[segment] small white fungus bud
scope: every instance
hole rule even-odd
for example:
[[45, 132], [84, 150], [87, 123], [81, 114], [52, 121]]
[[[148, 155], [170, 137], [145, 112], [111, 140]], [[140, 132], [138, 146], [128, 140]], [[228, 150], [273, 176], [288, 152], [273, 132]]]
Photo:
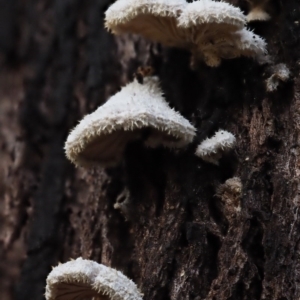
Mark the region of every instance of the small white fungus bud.
[[285, 82], [289, 79], [290, 75], [290, 71], [286, 65], [282, 63], [273, 67], [272, 73], [273, 73], [266, 81], [266, 88], [268, 92], [272, 92], [276, 90], [277, 90], [278, 86], [279, 86], [280, 82]]
[[132, 281], [120, 272], [116, 270], [90, 260], [79, 258], [78, 259], [62, 264], [54, 268], [47, 277], [46, 293], [45, 295], [47, 300], [55, 300], [59, 299], [64, 300], [87, 299], [116, 300], [142, 300], [142, 295], [133, 281]]
[[235, 214], [241, 212], [241, 201], [243, 185], [241, 179], [238, 177], [235, 177], [228, 179], [222, 184], [218, 187], [217, 191], [216, 196], [220, 198], [224, 204], [224, 211], [229, 220], [230, 220], [237, 215]]
[[205, 161], [218, 165], [218, 161], [222, 156], [223, 152], [225, 152], [233, 148], [236, 142], [236, 137], [235, 139], [234, 135], [229, 132], [222, 130], [217, 131], [214, 136], [205, 140], [198, 146], [196, 150], [195, 155], [201, 158]]

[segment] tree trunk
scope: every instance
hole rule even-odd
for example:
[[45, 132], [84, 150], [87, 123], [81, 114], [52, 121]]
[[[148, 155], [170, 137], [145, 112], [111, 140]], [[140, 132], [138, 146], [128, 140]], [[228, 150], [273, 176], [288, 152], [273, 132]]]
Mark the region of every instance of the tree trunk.
[[[14, 1], [0, 0], [0, 193], [1, 197], [0, 206], [0, 288], [1, 300], [44, 299], [45, 280], [53, 265], [81, 256], [118, 269], [135, 281], [143, 293], [145, 300], [188, 299], [275, 299], [300, 299], [300, 219], [298, 215], [300, 186], [300, 59], [300, 12], [298, 0], [271, 2], [272, 19], [268, 22], [253, 23], [248, 26], [267, 40], [271, 63], [262, 65], [251, 59], [242, 58], [223, 61], [219, 68], [211, 68], [202, 64], [194, 72], [189, 65], [190, 54], [182, 50], [166, 48], [132, 35], [112, 36], [103, 28], [104, 12], [113, 0], [64, 0]], [[131, 79], [137, 67], [152, 64], [158, 73], [168, 102], [196, 126], [198, 131], [196, 141], [183, 151], [173, 151], [161, 148], [155, 150], [146, 148], [139, 141], [128, 145], [121, 164], [114, 168], [75, 169], [65, 158], [63, 147], [68, 133], [84, 115], [93, 111]], [[223, 156], [218, 166], [204, 162], [194, 155], [197, 144], [220, 128], [231, 132], [237, 137], [237, 146], [233, 152]], [[282, 62], [292, 71], [288, 82], [281, 82], [277, 90], [271, 93], [266, 91], [266, 79], [272, 75], [272, 67]], [[231, 0], [247, 12], [247, 1]], [[119, 209], [113, 207], [117, 201]]]

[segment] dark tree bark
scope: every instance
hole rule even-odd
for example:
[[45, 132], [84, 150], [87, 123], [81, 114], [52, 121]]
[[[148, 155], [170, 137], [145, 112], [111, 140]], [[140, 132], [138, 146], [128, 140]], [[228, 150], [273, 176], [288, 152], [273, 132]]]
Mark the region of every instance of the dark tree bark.
[[[165, 48], [131, 35], [113, 37], [103, 28], [104, 12], [112, 1], [108, 0], [70, 0], [8, 1], [0, 0], [0, 217], [0, 299], [43, 299], [46, 276], [51, 270], [52, 265], [82, 256], [118, 269], [135, 281], [144, 294], [144, 300], [189, 299], [272, 299], [277, 300], [300, 299], [300, 242], [299, 192], [300, 144], [300, 12], [298, 0], [283, 1], [275, 0], [270, 3], [272, 18], [269, 22], [254, 23], [248, 26], [267, 40], [271, 63], [263, 65], [246, 58], [223, 61], [220, 67], [212, 69], [203, 64], [194, 72], [189, 67], [190, 54], [182, 50]], [[136, 67], [152, 64], [158, 73], [168, 101], [198, 128], [196, 141], [183, 151], [173, 152], [166, 149], [147, 149], [138, 141], [127, 146], [122, 163], [116, 168], [75, 169], [66, 159], [63, 150], [64, 142], [70, 129], [85, 115], [103, 103], [123, 85], [131, 80]], [[236, 134], [237, 149], [221, 158], [219, 166], [206, 163], [194, 155], [197, 144], [220, 128]], [[265, 80], [272, 75], [272, 66], [283, 62], [291, 71], [290, 80], [281, 83], [276, 91], [267, 93]], [[231, 0], [247, 12], [247, 1]], [[118, 200], [120, 209], [113, 209]], [[232, 185], [224, 183], [231, 178]]]

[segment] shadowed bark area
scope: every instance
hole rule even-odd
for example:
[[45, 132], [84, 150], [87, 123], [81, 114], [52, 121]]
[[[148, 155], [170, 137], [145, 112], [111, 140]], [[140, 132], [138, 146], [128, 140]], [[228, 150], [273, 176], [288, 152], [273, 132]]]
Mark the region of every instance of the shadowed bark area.
[[[43, 299], [46, 278], [53, 265], [81, 256], [118, 269], [135, 281], [143, 293], [145, 300], [206, 299], [234, 300], [239, 299], [299, 299], [300, 263], [299, 172], [300, 164], [300, 79], [299, 75], [300, 27], [300, 13], [298, 0], [271, 2], [269, 9], [272, 19], [268, 22], [254, 22], [247, 26], [267, 40], [270, 63], [263, 65], [245, 58], [222, 61], [220, 68], [209, 68], [203, 64], [195, 71], [190, 69], [190, 54], [182, 50], [165, 48], [133, 35], [113, 36], [103, 28], [104, 12], [113, 1], [96, 0], [80, 1], [74, 0], [0, 1], [0, 40], [0, 287], [1, 299]], [[167, 101], [193, 123], [198, 130], [196, 140], [183, 151], [145, 148], [140, 140], [129, 144], [120, 165], [114, 168], [75, 169], [65, 158], [63, 147], [68, 133], [84, 115], [93, 111], [132, 79], [137, 67], [152, 64], [160, 78]], [[219, 129], [229, 130], [237, 137], [237, 146], [233, 151], [223, 156], [218, 166], [204, 162], [194, 155], [197, 144]], [[282, 62], [291, 70], [291, 76], [272, 93], [266, 91], [266, 79], [272, 75], [272, 67]], [[247, 12], [249, 8], [247, 1], [230, 1]]]

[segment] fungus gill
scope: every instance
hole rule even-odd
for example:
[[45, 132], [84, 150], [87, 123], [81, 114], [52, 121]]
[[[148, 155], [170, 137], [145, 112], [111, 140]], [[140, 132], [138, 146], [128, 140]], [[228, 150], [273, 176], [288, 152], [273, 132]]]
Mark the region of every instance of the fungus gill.
[[87, 259], [77, 258], [77, 259], [60, 265], [54, 268], [47, 277], [46, 293], [45, 294], [47, 300], [55, 300], [59, 299], [63, 300], [84, 299], [92, 298], [102, 300], [142, 300], [142, 295], [133, 281], [132, 281], [119, 271]]
[[104, 166], [112, 166], [119, 162], [127, 143], [136, 139], [144, 139], [145, 145], [151, 147], [163, 146], [174, 148], [180, 148], [185, 146], [193, 140], [196, 129], [190, 124], [188, 120], [172, 109], [170, 107], [163, 97], [158, 78], [153, 76], [144, 78], [144, 83], [140, 84], [136, 79], [124, 87], [116, 94], [94, 112], [84, 117], [76, 127], [70, 133], [65, 144], [65, 149], [67, 157], [75, 164], [79, 166], [88, 166], [98, 164]]
[[225, 152], [233, 148], [235, 144], [236, 140], [236, 139], [233, 134], [227, 131], [221, 130], [217, 131], [214, 136], [205, 140], [198, 146], [196, 150], [195, 155], [201, 158], [205, 161], [218, 165], [218, 161], [222, 156], [223, 152]]

